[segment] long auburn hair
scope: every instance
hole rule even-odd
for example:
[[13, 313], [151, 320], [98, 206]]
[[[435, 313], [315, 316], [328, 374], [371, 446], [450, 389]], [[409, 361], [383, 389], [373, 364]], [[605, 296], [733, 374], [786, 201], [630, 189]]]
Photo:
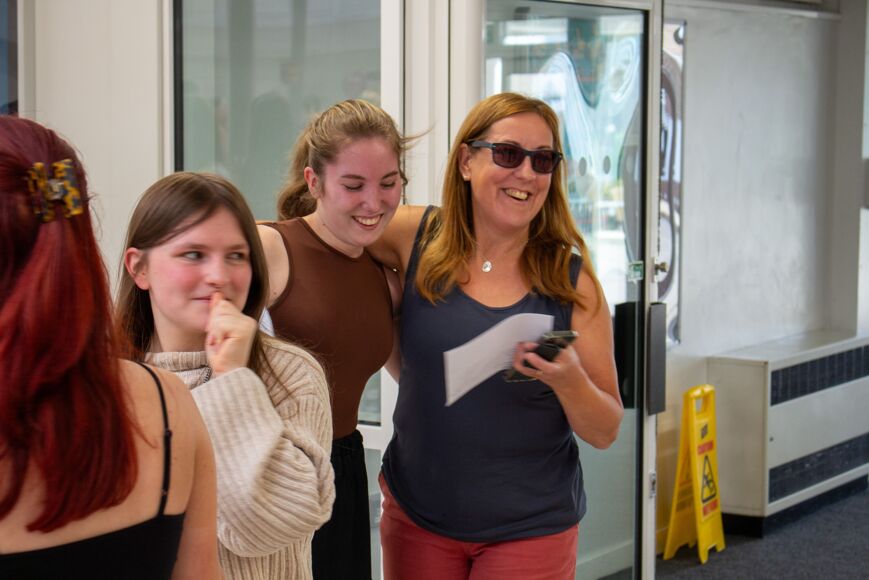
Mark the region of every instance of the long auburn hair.
[[[135, 428], [122, 382], [111, 324], [111, 304], [107, 272], [93, 234], [86, 175], [73, 148], [52, 131], [32, 121], [0, 115], [0, 330], [0, 465], [5, 483], [0, 489], [0, 519], [8, 515], [20, 498], [28, 468], [33, 468], [45, 488], [40, 514], [26, 526], [29, 531], [49, 532], [92, 513], [121, 503], [130, 493], [137, 479], [137, 459], [133, 440]], [[66, 218], [58, 207], [54, 221], [44, 222], [34, 212], [27, 182], [28, 171], [39, 161], [47, 166], [65, 159], [71, 159], [84, 213]]]
[[[494, 95], [482, 100], [468, 113], [455, 138], [447, 162], [442, 193], [442, 208], [432, 215], [424, 227], [423, 243], [415, 283], [419, 294], [433, 303], [443, 298], [459, 281], [475, 249], [470, 183], [465, 181], [459, 168], [462, 145], [473, 140], [484, 139], [491, 126], [499, 120], [518, 114], [531, 112], [541, 117], [552, 131], [554, 150], [561, 151], [559, 123], [556, 113], [544, 101], [509, 92]], [[595, 282], [598, 304], [602, 303], [602, 290], [590, 262], [588, 249], [569, 212], [564, 184], [564, 164], [560, 163], [553, 174], [545, 203], [530, 225], [528, 241], [521, 258], [521, 270], [533, 289], [541, 294], [565, 303], [574, 303], [584, 309], [587, 302], [576, 290], [570, 280], [570, 260], [574, 247], [584, 259], [583, 268]]]
[[[213, 173], [178, 172], [157, 180], [143, 193], [131, 217], [124, 249], [136, 248], [145, 252], [145, 261], [149, 249], [159, 246], [185, 231], [205, 221], [221, 208], [228, 210], [236, 219], [250, 249], [251, 285], [242, 312], [258, 321], [268, 299], [268, 284], [266, 260], [253, 216], [241, 192], [226, 178]], [[155, 327], [149, 292], [138, 288], [122, 261], [115, 317], [118, 334], [126, 338], [124, 355], [134, 360], [143, 360], [155, 332]], [[263, 334], [256, 332], [248, 366], [259, 375], [270, 369], [263, 350]]]
[[[308, 190], [304, 175], [305, 167], [311, 167], [317, 175], [322, 176], [325, 165], [335, 160], [345, 146], [356, 140], [370, 138], [382, 138], [389, 144], [398, 159], [402, 159], [412, 138], [402, 136], [391, 116], [378, 106], [360, 99], [351, 99], [334, 104], [312, 119], [299, 136], [290, 157], [290, 164], [286, 182], [279, 193], [277, 207], [279, 219], [284, 220], [311, 214], [316, 210], [316, 201]], [[406, 185], [407, 179], [403, 169], [398, 167], [402, 183]]]

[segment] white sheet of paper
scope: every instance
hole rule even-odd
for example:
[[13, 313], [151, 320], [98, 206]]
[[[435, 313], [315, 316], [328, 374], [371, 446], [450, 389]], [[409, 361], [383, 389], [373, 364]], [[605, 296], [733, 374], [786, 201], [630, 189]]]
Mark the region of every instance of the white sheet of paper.
[[543, 333], [552, 330], [555, 318], [551, 315], [524, 313], [509, 317], [466, 343], [444, 353], [446, 397], [446, 406], [449, 406], [495, 373], [511, 367], [516, 344], [525, 341], [537, 341]]

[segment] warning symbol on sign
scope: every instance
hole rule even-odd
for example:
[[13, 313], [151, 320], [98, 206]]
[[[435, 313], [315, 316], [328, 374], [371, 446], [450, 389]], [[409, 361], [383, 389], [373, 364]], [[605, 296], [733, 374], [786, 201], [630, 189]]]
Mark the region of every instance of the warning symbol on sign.
[[717, 494], [717, 490], [714, 478], [714, 475], [708, 454], [704, 459], [702, 478], [701, 498], [701, 502], [705, 504], [714, 499]]
[[696, 544], [701, 563], [706, 563], [709, 551], [714, 546], [719, 553], [725, 548], [725, 544], [717, 483], [716, 432], [715, 423], [714, 387], [710, 385], [701, 385], [688, 390], [683, 396], [682, 420], [676, 478], [664, 553], [664, 560], [672, 558], [680, 546]]

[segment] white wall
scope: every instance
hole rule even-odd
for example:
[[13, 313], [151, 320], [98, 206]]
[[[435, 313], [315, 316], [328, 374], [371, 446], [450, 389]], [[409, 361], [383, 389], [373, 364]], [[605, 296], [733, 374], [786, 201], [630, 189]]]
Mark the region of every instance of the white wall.
[[830, 232], [831, 254], [827, 271], [831, 306], [831, 327], [856, 331], [860, 302], [869, 300], [869, 296], [859, 294], [858, 273], [859, 258], [860, 216], [859, 208], [863, 205], [866, 185], [865, 162], [862, 155], [862, 133], [864, 77], [866, 73], [866, 49], [867, 9], [865, 0], [840, 0], [842, 18], [837, 37], [837, 49], [834, 121], [837, 138], [834, 151]]
[[136, 200], [148, 185], [163, 175], [162, 44], [163, 3], [154, 0], [40, 0], [22, 3], [22, 45], [33, 47], [34, 53], [26, 56], [30, 65], [23, 70], [25, 86], [32, 87], [32, 93], [24, 94], [20, 114], [52, 127], [77, 147], [87, 172], [98, 225], [97, 235], [114, 281], [128, 219]]
[[665, 527], [669, 513], [676, 462], [682, 392], [706, 381], [706, 356], [828, 325], [829, 317], [827, 269], [831, 249], [828, 235], [833, 171], [835, 87], [838, 21], [760, 10], [728, 10], [718, 3], [712, 8], [684, 5], [667, 7], [666, 17], [686, 19], [685, 96], [681, 326], [683, 343], [668, 353], [667, 411], [658, 418], [658, 524]]

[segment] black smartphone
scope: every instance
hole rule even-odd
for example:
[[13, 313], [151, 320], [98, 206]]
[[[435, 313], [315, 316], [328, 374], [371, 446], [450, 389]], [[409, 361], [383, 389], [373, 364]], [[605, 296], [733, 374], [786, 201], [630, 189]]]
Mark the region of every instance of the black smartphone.
[[[538, 346], [534, 349], [535, 354], [548, 361], [552, 361], [558, 354], [560, 350], [570, 345], [577, 338], [578, 332], [571, 330], [565, 330], [563, 331], [552, 331], [544, 333], [538, 341]], [[513, 382], [532, 381], [536, 378], [524, 375], [512, 368], [508, 368], [504, 373], [503, 377], [506, 382]], [[530, 368], [535, 368], [525, 360], [524, 365]]]

